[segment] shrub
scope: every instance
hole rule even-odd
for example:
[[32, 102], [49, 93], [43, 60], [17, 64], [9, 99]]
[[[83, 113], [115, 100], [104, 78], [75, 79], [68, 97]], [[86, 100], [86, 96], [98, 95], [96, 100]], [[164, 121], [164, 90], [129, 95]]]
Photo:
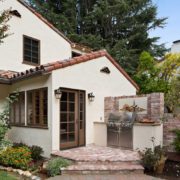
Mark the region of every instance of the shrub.
[[69, 166], [70, 165], [70, 161], [67, 160], [62, 158], [55, 158], [51, 160], [48, 162], [47, 168], [47, 172], [48, 176], [55, 176], [60, 174], [60, 168]]
[[175, 148], [176, 151], [180, 153], [180, 129], [175, 129], [177, 130], [174, 130], [175, 135], [176, 133], [176, 138], [174, 140], [173, 144]]
[[158, 156], [153, 152], [151, 148], [146, 148], [147, 149], [143, 152], [140, 152], [140, 153], [142, 157], [141, 162], [142, 160], [142, 164], [145, 169], [149, 171], [154, 171], [154, 168], [157, 161], [158, 160]]
[[25, 143], [19, 142], [21, 143], [13, 143], [13, 147], [28, 147], [29, 149], [28, 145], [25, 144]]
[[10, 96], [6, 98], [6, 101], [4, 106], [1, 110], [0, 115], [0, 150], [4, 150], [5, 149], [9, 146], [10, 146], [10, 142], [5, 139], [5, 136], [10, 127], [9, 123], [10, 115], [10, 108], [11, 104], [13, 104], [16, 100], [17, 102], [18, 94], [17, 92], [14, 93], [10, 95]]
[[14, 168], [19, 168], [25, 170], [29, 167], [28, 166], [32, 159], [31, 158], [31, 153], [29, 148], [25, 147], [10, 147], [5, 150], [1, 152], [0, 157], [0, 162], [2, 165], [16, 167]]
[[42, 148], [38, 146], [31, 146], [30, 148], [31, 152], [31, 156], [33, 160], [38, 160], [42, 159], [42, 155], [44, 152]]
[[166, 158], [166, 156], [164, 152], [164, 148], [163, 148], [160, 146], [155, 146], [153, 151], [151, 148], [146, 148], [146, 150], [142, 152], [140, 152], [140, 154], [142, 158], [141, 161], [142, 159], [142, 164], [145, 169], [149, 171], [154, 171], [156, 169], [156, 165], [157, 166], [159, 161], [163, 159], [165, 160]]
[[0, 151], [2, 151], [9, 147], [12, 147], [12, 142], [8, 140], [4, 139], [3, 138], [0, 142]]
[[29, 146], [24, 143], [20, 142], [21, 143], [15, 143], [14, 142], [13, 147], [26, 147], [30, 149], [31, 153], [31, 155], [32, 159], [36, 161], [42, 159], [42, 155], [44, 152], [42, 148], [38, 146], [32, 145], [34, 146]]

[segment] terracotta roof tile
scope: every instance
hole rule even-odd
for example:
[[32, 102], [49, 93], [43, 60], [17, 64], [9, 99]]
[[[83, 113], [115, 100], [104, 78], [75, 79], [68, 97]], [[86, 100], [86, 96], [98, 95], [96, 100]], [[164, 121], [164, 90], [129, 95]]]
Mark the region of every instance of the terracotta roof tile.
[[17, 81], [18, 80], [25, 79], [29, 77], [31, 77], [35, 75], [39, 75], [44, 73], [48, 73], [54, 70], [60, 69], [63, 68], [77, 64], [87, 62], [85, 61], [95, 60], [100, 57], [106, 56], [117, 69], [125, 76], [127, 80], [133, 84], [136, 89], [139, 90], [139, 88], [138, 86], [130, 77], [118, 63], [104, 50], [99, 50], [101, 51], [98, 51], [87, 54], [81, 56], [75, 57], [71, 59], [62, 61], [57, 61], [50, 63], [45, 64], [37, 67], [36, 68], [32, 68], [23, 72], [19, 72], [5, 71], [0, 71], [0, 78], [2, 77], [8, 79], [12, 82], [12, 83]]
[[8, 71], [0, 70], [0, 78], [3, 78], [8, 79], [12, 78], [14, 74], [17, 74], [17, 72], [13, 71]]

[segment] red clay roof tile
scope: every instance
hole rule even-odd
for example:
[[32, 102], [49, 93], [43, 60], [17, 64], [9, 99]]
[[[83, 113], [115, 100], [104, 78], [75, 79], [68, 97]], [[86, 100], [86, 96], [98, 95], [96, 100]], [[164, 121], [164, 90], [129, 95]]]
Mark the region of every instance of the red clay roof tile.
[[98, 51], [87, 54], [81, 56], [75, 57], [71, 59], [62, 61], [57, 61], [50, 63], [45, 64], [37, 67], [33, 69], [26, 70], [25, 72], [21, 73], [13, 72], [15, 73], [9, 72], [9, 73], [7, 72], [4, 74], [0, 72], [0, 78], [3, 74], [3, 77], [9, 79], [13, 81], [15, 81], [19, 79], [24, 79], [33, 75], [45, 73], [55, 70], [63, 68], [77, 64], [87, 62], [85, 61], [95, 60], [100, 57], [104, 57], [103, 56], [107, 57], [111, 62], [126, 78], [138, 91], [139, 89], [138, 85], [130, 78], [130, 77], [120, 65], [104, 50], [99, 50], [101, 51]]

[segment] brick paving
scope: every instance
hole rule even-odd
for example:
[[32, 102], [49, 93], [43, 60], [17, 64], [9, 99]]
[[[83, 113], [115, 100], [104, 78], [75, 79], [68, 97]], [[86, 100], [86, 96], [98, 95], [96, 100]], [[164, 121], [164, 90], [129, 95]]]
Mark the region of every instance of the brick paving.
[[61, 171], [62, 175], [105, 175], [130, 174], [143, 174], [144, 169], [140, 164], [140, 158], [138, 153], [134, 151], [129, 150], [125, 150], [107, 147], [104, 147], [92, 145], [89, 145], [85, 147], [82, 147], [66, 150], [61, 151], [53, 152], [53, 155], [62, 157], [66, 159], [69, 159], [73, 161], [73, 164], [65, 168], [62, 168]]
[[162, 180], [159, 178], [153, 177], [142, 174], [134, 174], [136, 175], [132, 174], [134, 175], [66, 175], [53, 177], [48, 179], [49, 180]]
[[83, 147], [75, 148], [67, 150], [53, 152], [52, 154], [58, 156], [60, 156], [64, 158], [76, 161], [93, 162], [99, 162], [97, 161], [106, 162], [113, 162], [122, 161], [120, 162], [127, 161], [139, 161], [140, 159], [139, 155], [137, 152], [129, 150], [125, 150], [107, 147], [104, 147], [92, 145], [87, 145], [89, 146]]

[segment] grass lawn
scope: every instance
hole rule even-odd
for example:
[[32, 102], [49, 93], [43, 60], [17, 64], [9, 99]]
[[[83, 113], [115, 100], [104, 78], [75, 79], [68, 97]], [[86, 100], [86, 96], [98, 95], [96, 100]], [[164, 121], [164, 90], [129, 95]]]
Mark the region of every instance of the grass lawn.
[[0, 180], [16, 180], [19, 179], [15, 176], [5, 171], [0, 171]]

